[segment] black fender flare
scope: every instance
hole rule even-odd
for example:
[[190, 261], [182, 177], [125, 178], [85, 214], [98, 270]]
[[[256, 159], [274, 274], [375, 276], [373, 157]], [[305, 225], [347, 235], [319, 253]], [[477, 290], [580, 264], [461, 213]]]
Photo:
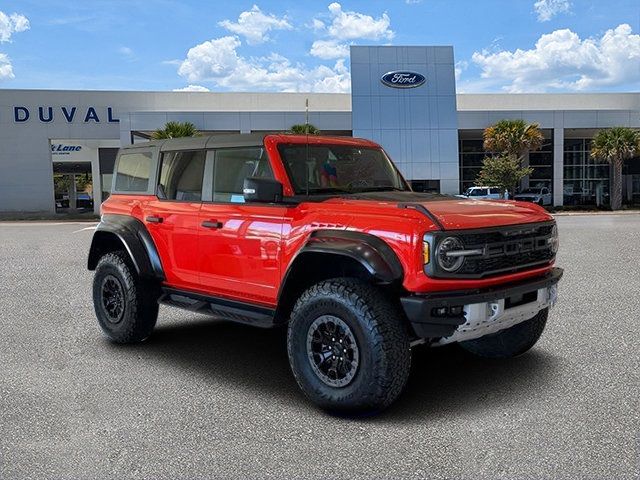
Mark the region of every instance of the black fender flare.
[[377, 283], [389, 284], [403, 279], [404, 271], [396, 253], [385, 241], [374, 235], [360, 232], [344, 230], [317, 230], [312, 232], [304, 246], [298, 252], [292, 260], [283, 279], [282, 286], [286, 285], [286, 281], [297, 259], [305, 253], [318, 253], [338, 255], [350, 258], [358, 262]]
[[89, 270], [95, 270], [98, 262], [102, 255], [107, 252], [114, 236], [121, 242], [130, 257], [136, 271], [141, 277], [165, 281], [165, 276], [159, 254], [151, 236], [146, 227], [141, 221], [134, 217], [126, 215], [110, 214], [105, 214], [101, 218], [93, 237], [89, 253], [87, 266]]

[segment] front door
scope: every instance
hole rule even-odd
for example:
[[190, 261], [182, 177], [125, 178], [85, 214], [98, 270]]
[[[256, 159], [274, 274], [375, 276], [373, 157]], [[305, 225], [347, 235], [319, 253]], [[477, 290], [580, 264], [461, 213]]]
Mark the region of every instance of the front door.
[[160, 176], [155, 199], [145, 202], [144, 221], [154, 241], [161, 259], [166, 278], [165, 284], [177, 288], [195, 290], [199, 288], [198, 257], [199, 218], [201, 206], [205, 160], [205, 150], [196, 151], [162, 152], [160, 167]]
[[216, 149], [212, 168], [212, 202], [204, 203], [200, 212], [199, 260], [200, 281], [207, 294], [272, 306], [277, 303], [277, 289], [280, 273], [282, 226], [285, 210], [284, 206], [265, 204], [245, 204], [242, 191], [244, 178], [249, 177], [273, 178], [273, 173], [266, 153], [262, 147]]

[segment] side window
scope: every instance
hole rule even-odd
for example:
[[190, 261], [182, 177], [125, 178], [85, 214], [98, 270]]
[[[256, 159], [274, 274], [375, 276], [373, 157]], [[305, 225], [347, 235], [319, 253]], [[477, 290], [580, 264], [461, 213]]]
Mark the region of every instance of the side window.
[[205, 151], [181, 151], [179, 152], [167, 152], [162, 154], [160, 172], [160, 179], [157, 192], [159, 198], [170, 200], [193, 201], [197, 202], [201, 200], [202, 194], [203, 177], [206, 153]]
[[542, 194], [545, 195], [549, 193], [548, 189], [547, 188], [543, 188], [542, 190]]
[[145, 192], [148, 190], [152, 159], [152, 155], [149, 151], [139, 153], [130, 153], [120, 155], [117, 166], [115, 186], [114, 189], [117, 192]]
[[500, 189], [498, 188], [491, 188], [490, 191], [491, 194], [500, 194]]
[[244, 203], [243, 187], [244, 179], [250, 177], [269, 178], [273, 180], [274, 176], [266, 152], [263, 147], [249, 147], [247, 148], [239, 148], [217, 149], [215, 155], [213, 197], [213, 202], [225, 202]]

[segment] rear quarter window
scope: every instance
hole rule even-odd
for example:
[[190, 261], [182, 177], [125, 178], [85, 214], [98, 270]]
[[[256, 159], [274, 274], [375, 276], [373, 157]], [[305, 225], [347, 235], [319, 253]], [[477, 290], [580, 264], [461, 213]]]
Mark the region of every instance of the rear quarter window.
[[134, 153], [127, 153], [120, 155], [116, 168], [114, 190], [116, 192], [147, 192], [151, 173], [152, 159], [152, 154], [149, 152], [136, 152]]

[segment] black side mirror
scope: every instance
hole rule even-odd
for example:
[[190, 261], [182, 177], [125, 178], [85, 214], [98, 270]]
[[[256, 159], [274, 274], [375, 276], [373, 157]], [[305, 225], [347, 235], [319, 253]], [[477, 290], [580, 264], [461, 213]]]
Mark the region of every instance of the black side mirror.
[[246, 202], [276, 203], [281, 201], [283, 197], [283, 186], [279, 181], [271, 179], [263, 178], [249, 177], [244, 179], [243, 190], [244, 198]]

